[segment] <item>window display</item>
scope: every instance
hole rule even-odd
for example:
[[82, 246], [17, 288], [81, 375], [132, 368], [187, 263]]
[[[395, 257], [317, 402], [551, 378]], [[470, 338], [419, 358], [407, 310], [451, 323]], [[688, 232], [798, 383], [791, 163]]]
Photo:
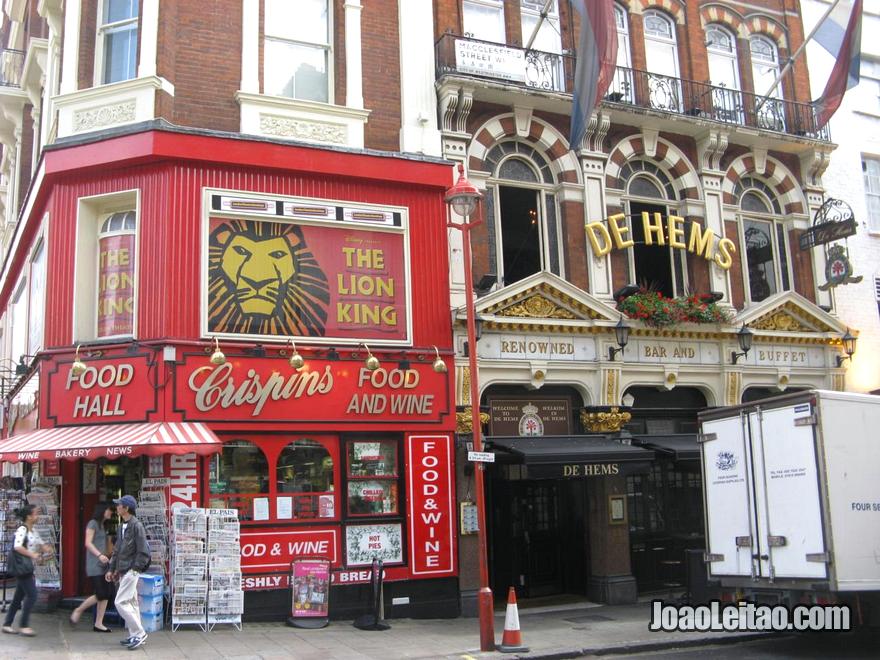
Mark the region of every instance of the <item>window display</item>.
[[[333, 497], [334, 487], [334, 468], [333, 459], [327, 448], [319, 442], [311, 439], [301, 439], [291, 443], [283, 449], [278, 459], [276, 473], [278, 497], [277, 506], [277, 518], [282, 519], [291, 519], [330, 518], [334, 517]], [[292, 496], [282, 496], [281, 493], [292, 493]]]
[[393, 441], [366, 441], [359, 440], [347, 442], [348, 470], [348, 514], [354, 516], [398, 514], [399, 510], [398, 493], [398, 476], [397, 443]]
[[243, 440], [234, 440], [224, 444], [222, 452], [211, 459], [209, 477], [211, 500], [211, 506], [215, 508], [233, 508], [239, 511], [240, 518], [244, 521], [253, 520], [253, 499], [260, 494], [269, 493], [269, 475], [268, 464], [264, 453], [253, 443]]

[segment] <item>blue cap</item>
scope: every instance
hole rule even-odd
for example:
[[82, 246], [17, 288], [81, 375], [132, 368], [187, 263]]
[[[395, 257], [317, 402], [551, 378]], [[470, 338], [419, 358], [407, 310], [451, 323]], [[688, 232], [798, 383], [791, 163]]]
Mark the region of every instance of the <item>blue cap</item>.
[[120, 498], [113, 500], [114, 504], [120, 504], [128, 507], [128, 509], [134, 511], [137, 507], [137, 502], [132, 495], [125, 495]]

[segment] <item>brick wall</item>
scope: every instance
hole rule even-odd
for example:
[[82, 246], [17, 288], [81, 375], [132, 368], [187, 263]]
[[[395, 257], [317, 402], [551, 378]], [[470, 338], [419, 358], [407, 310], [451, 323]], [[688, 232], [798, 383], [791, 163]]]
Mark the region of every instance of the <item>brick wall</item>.
[[365, 107], [372, 111], [365, 129], [365, 144], [367, 148], [395, 151], [399, 149], [401, 120], [399, 32], [398, 6], [397, 0], [372, 0], [363, 4], [361, 29], [362, 33], [363, 87]]

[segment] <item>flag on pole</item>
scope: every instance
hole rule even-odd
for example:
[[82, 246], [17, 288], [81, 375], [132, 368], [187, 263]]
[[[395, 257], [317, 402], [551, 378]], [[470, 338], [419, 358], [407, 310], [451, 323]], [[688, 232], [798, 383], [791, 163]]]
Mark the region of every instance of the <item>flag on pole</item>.
[[861, 38], [862, 0], [841, 0], [826, 17], [816, 30], [814, 38], [821, 45], [836, 59], [822, 96], [815, 101], [817, 124], [819, 128], [825, 126], [840, 105], [845, 92], [859, 83]]
[[570, 138], [569, 142], [572, 149], [578, 149], [585, 134], [588, 121], [593, 109], [604, 96], [615, 73], [617, 54], [617, 34], [614, 15], [613, 0], [571, 0], [571, 5], [580, 14], [580, 30], [574, 83]]

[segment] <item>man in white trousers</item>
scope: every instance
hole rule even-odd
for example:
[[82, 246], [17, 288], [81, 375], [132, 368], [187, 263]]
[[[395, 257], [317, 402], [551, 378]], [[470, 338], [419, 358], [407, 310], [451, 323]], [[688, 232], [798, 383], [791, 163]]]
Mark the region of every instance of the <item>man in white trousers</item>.
[[132, 495], [125, 495], [114, 501], [120, 521], [115, 548], [105, 577], [107, 581], [120, 580], [115, 601], [116, 610], [125, 620], [129, 636], [120, 643], [132, 651], [146, 643], [147, 635], [142, 625], [137, 596], [137, 585], [140, 574], [150, 565], [150, 553], [143, 524], [135, 517], [137, 503]]

